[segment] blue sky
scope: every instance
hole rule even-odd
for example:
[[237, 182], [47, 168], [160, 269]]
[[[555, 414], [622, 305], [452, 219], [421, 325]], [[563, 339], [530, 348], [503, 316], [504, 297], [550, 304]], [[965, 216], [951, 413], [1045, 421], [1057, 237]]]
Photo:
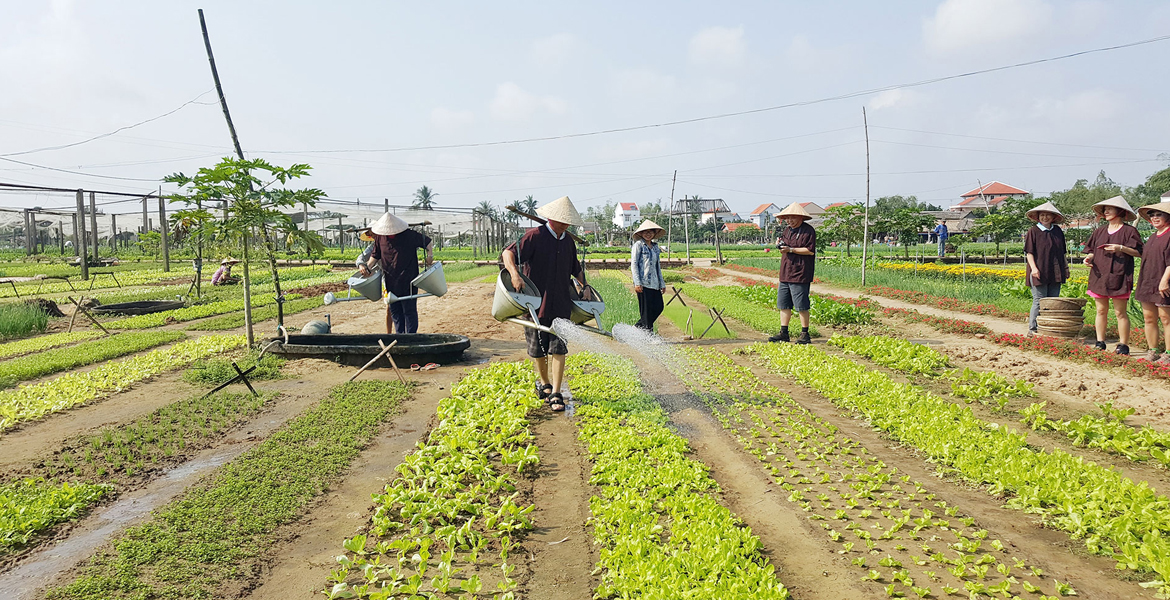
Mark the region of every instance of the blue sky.
[[[625, 128], [799, 102], [1169, 35], [1170, 5], [1164, 2], [1046, 2], [1042, 0], [949, 0], [945, 2], [593, 2], [587, 3], [209, 2], [4, 2], [0, 7], [0, 156], [80, 140], [166, 113], [213, 88], [195, 11], [204, 8], [225, 91], [246, 153], [280, 163], [307, 162], [315, 167], [309, 182], [335, 198], [407, 204], [414, 189], [426, 183], [437, 190], [439, 206], [471, 206], [485, 199], [498, 205], [532, 194], [542, 202], [567, 194], [580, 206], [667, 199], [673, 170], [679, 170], [675, 194], [723, 198], [742, 214], [765, 202], [861, 200], [866, 192], [861, 107], [869, 112], [873, 196], [908, 194], [943, 205], [982, 182], [999, 180], [1043, 195], [1104, 170], [1118, 182], [1133, 186], [1169, 162], [1170, 82], [1162, 75], [1170, 57], [1170, 40], [1014, 70], [768, 112], [637, 131], [499, 146], [409, 150]], [[133, 192], [152, 190], [159, 177], [177, 170], [191, 171], [231, 152], [221, 111], [210, 93], [168, 117], [74, 148], [7, 156], [23, 162], [86, 173], [77, 175], [0, 161], [0, 181]], [[65, 205], [71, 199], [0, 193], [0, 206]]]

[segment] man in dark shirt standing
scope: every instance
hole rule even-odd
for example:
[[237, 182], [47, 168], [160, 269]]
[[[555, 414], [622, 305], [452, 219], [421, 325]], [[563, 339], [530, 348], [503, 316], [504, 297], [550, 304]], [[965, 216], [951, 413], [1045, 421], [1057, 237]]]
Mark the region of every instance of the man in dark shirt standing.
[[[374, 235], [373, 249], [368, 262], [368, 266], [380, 265], [386, 290], [398, 296], [414, 295], [411, 283], [419, 274], [417, 250], [421, 248], [425, 249], [425, 263], [428, 267], [433, 259], [433, 244], [429, 237], [411, 229], [405, 221], [390, 213], [386, 213], [370, 227], [370, 233]], [[387, 304], [386, 322], [387, 333], [416, 333], [418, 328], [417, 299], [410, 299]]]
[[781, 331], [768, 339], [772, 342], [790, 342], [788, 326], [794, 308], [798, 312], [802, 328], [801, 334], [794, 342], [798, 344], [807, 344], [811, 342], [809, 331], [811, 305], [809, 296], [811, 284], [814, 277], [816, 237], [815, 230], [806, 222], [813, 217], [797, 203], [792, 203], [776, 216], [788, 225], [776, 242], [782, 256], [779, 278], [777, 306], [781, 313]]
[[[584, 285], [582, 266], [577, 257], [575, 243], [567, 231], [571, 225], [582, 226], [583, 220], [567, 196], [538, 208], [536, 213], [548, 220], [546, 224], [529, 230], [521, 239], [505, 248], [501, 257], [515, 291], [525, 288], [517, 265], [523, 265], [523, 274], [535, 284], [541, 295], [542, 300], [537, 316], [540, 325], [550, 327], [556, 318], [570, 319], [572, 309], [571, 275]], [[525, 327], [528, 354], [532, 359], [539, 378], [537, 393], [540, 398], [546, 400], [553, 411], [564, 411], [565, 403], [561, 390], [567, 350], [564, 340], [553, 334]]]

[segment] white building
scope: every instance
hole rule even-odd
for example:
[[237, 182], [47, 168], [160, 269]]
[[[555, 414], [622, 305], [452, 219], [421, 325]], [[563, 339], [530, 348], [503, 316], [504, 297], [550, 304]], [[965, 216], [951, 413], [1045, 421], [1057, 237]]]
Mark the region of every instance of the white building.
[[615, 210], [613, 222], [616, 226], [623, 229], [627, 229], [636, 225], [640, 217], [640, 211], [635, 203], [627, 202], [620, 202]]
[[751, 212], [749, 216], [749, 221], [753, 223], [762, 230], [766, 228], [768, 224], [773, 222], [776, 214], [780, 213], [780, 209], [774, 204], [769, 203], [759, 205], [756, 209]]

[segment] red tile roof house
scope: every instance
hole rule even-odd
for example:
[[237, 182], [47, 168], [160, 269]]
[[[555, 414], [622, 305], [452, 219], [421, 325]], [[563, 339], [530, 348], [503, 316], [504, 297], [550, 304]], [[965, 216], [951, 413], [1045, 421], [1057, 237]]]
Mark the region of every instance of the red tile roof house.
[[997, 181], [993, 181], [962, 195], [963, 200], [957, 204], [951, 206], [948, 210], [969, 213], [975, 210], [993, 208], [1009, 198], [1022, 198], [1028, 195], [1027, 191]]
[[751, 212], [749, 216], [749, 221], [753, 223], [762, 229], [769, 223], [774, 220], [775, 216], [781, 209], [772, 203], [760, 204], [756, 209]]
[[825, 211], [820, 206], [813, 202], [803, 202], [797, 204], [800, 206], [807, 212], [814, 217], [822, 215]]
[[825, 207], [825, 210], [842, 206], [847, 206], [853, 204], [849, 202], [836, 202], [830, 204]]
[[636, 204], [631, 202], [620, 202], [615, 210], [613, 222], [619, 228], [627, 229], [636, 226], [640, 217], [640, 211]]
[[737, 223], [728, 223], [724, 225], [723, 230], [727, 232], [731, 232], [744, 227], [748, 227], [753, 228], [758, 230], [760, 229], [755, 223], [751, 222], [739, 222]]

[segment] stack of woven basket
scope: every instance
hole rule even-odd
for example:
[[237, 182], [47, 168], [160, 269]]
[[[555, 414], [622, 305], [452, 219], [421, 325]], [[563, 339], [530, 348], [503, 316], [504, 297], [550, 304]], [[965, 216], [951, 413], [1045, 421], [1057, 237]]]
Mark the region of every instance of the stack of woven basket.
[[1084, 325], [1084, 306], [1088, 300], [1081, 298], [1049, 297], [1040, 300], [1039, 316], [1037, 321], [1039, 333], [1043, 335], [1066, 338], [1075, 338], [1080, 332]]

